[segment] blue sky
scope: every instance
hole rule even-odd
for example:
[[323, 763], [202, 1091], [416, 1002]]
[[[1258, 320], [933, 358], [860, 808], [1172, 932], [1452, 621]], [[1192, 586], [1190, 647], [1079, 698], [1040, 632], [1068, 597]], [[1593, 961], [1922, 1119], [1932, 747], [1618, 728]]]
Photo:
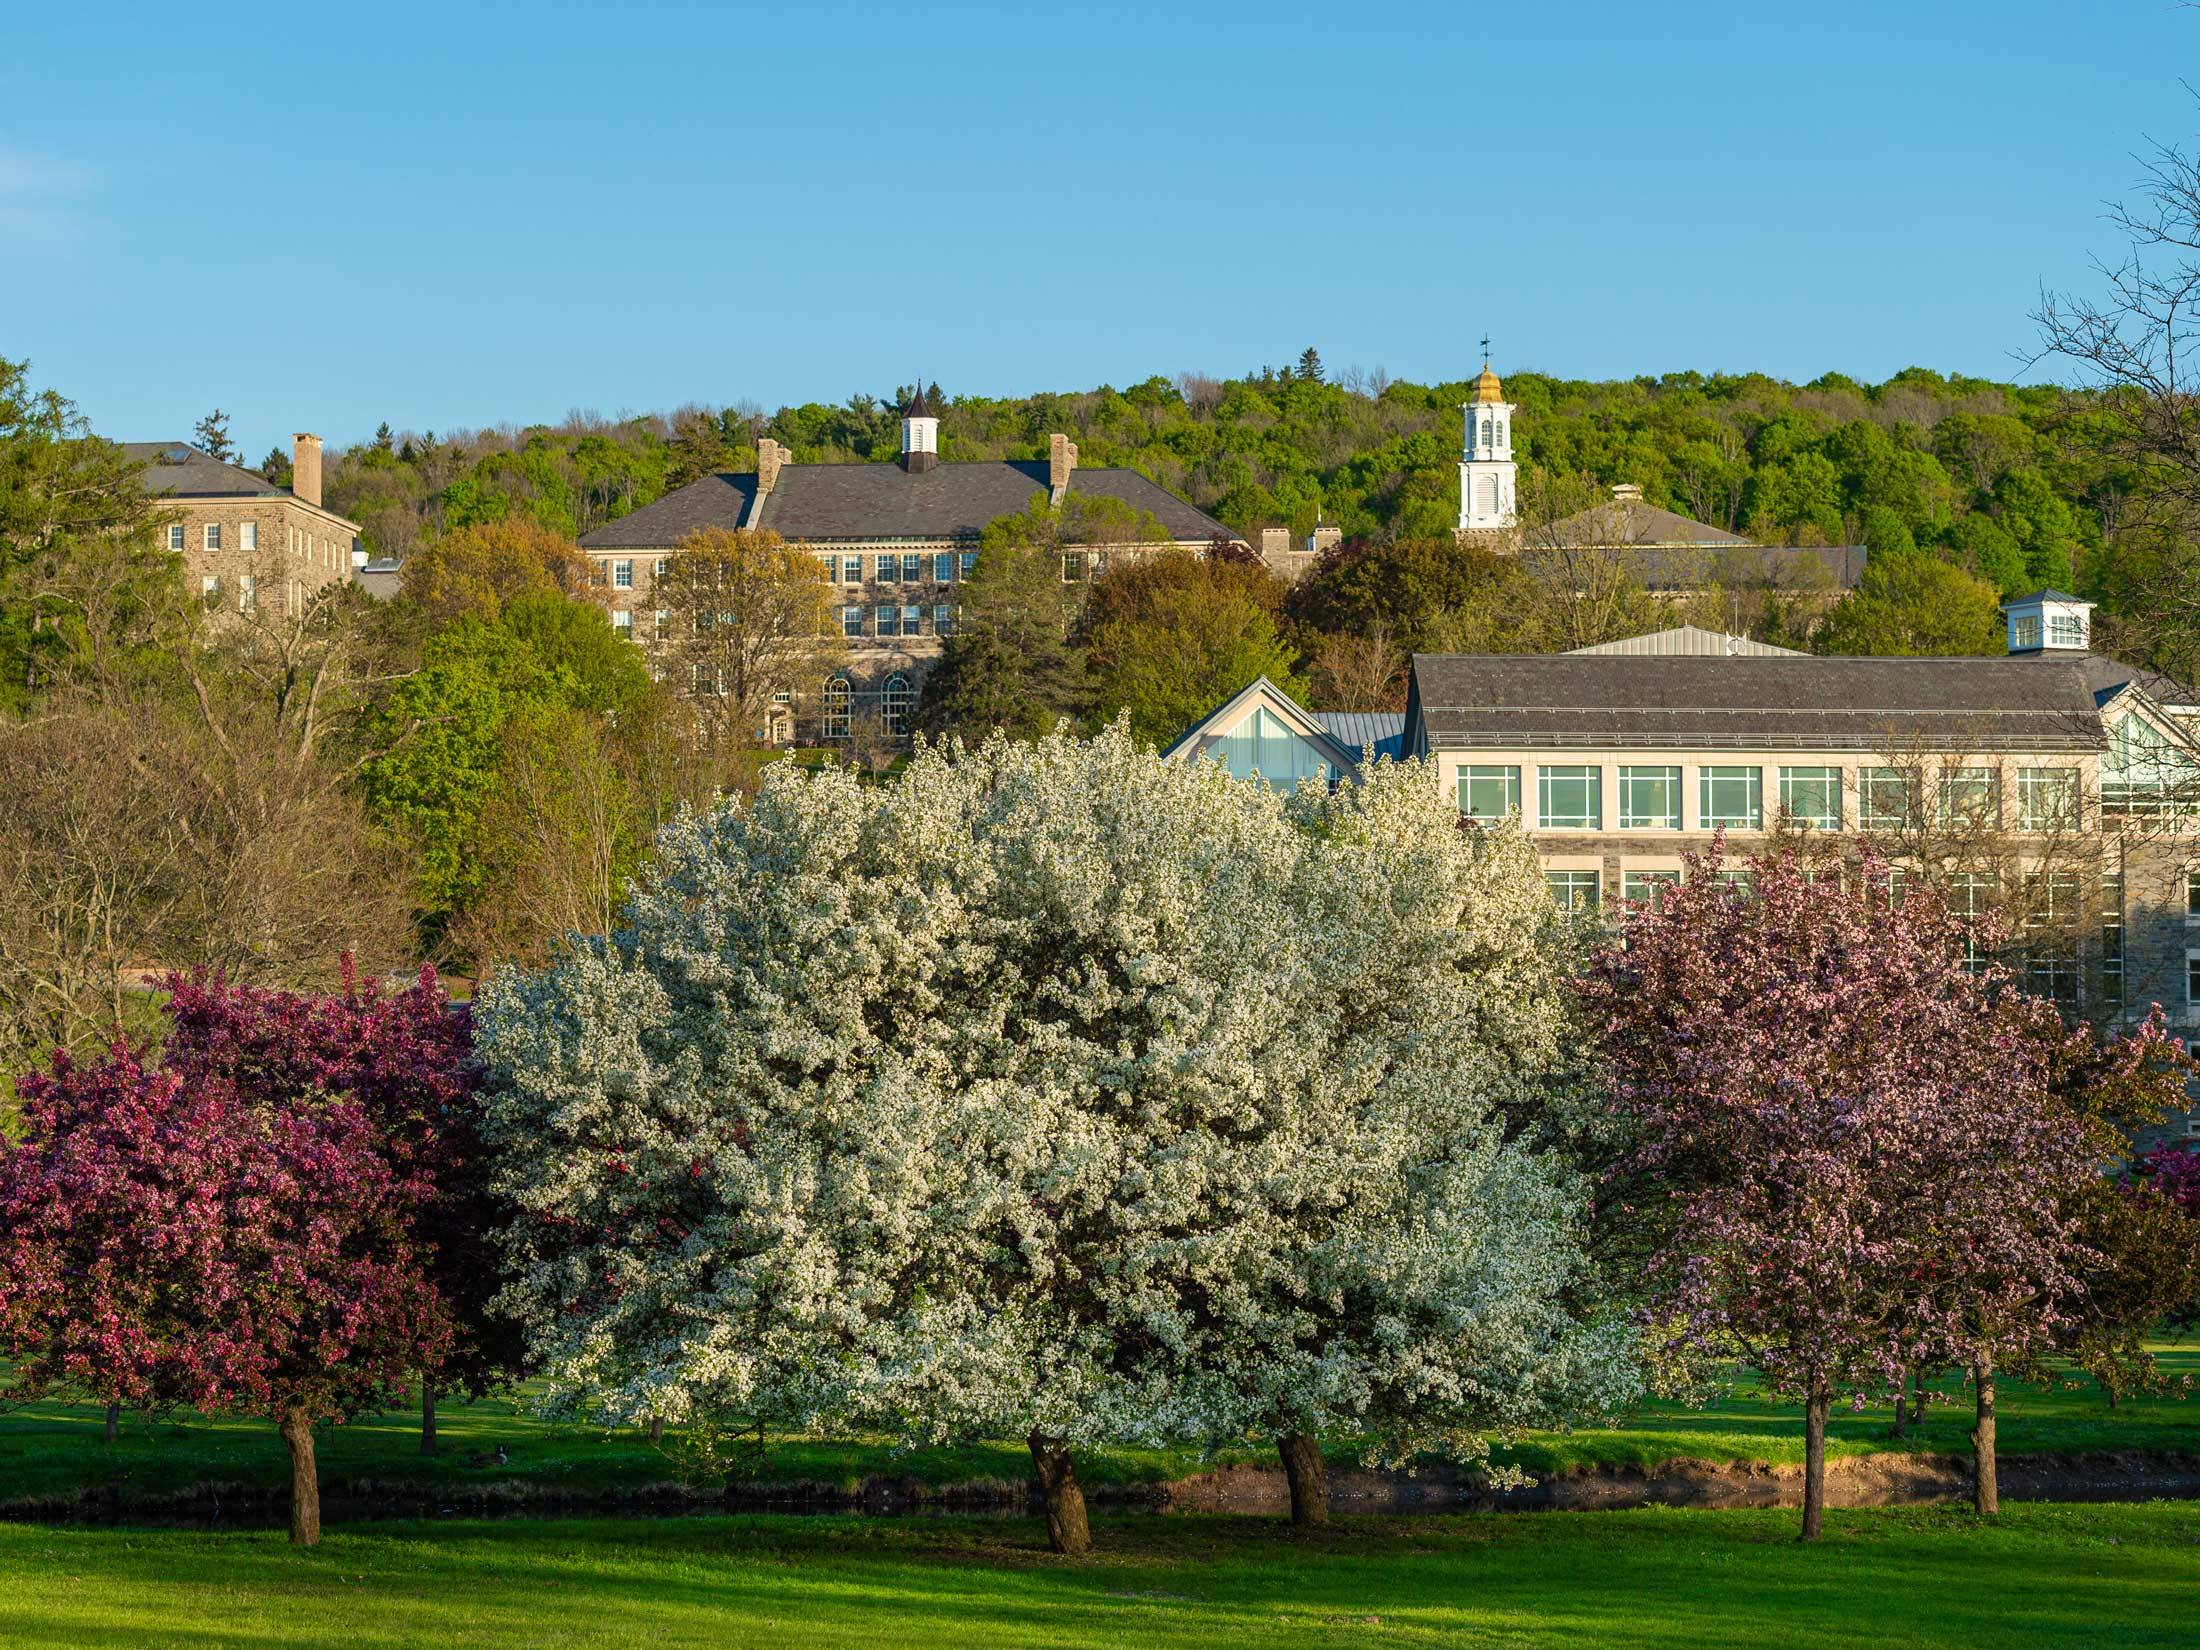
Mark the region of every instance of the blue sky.
[[26, 358], [117, 438], [171, 437], [219, 403], [254, 457], [301, 427], [351, 442], [383, 420], [418, 430], [729, 402], [833, 401], [926, 374], [952, 391], [1012, 393], [1280, 363], [1311, 342], [1329, 361], [1427, 380], [1469, 374], [1486, 330], [1500, 365], [1599, 378], [1693, 367], [1882, 376], [1907, 364], [2009, 377], [2039, 285], [2084, 282], [2089, 252], [2114, 250], [2101, 200], [2127, 190], [2147, 138], [2184, 140], [2200, 115], [2179, 77], [2200, 61], [2200, 13], [2162, 0], [2000, 4], [1054, 5], [488, 6], [426, 8], [13, 7], [0, 20], [0, 356]]

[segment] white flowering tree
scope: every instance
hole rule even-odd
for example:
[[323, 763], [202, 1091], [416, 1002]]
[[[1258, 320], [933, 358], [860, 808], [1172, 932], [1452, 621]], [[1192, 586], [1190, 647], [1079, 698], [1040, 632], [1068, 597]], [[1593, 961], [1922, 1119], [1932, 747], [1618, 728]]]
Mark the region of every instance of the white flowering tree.
[[[1413, 998], [1444, 965], [1392, 966], [1380, 955], [1424, 899], [1403, 875], [1432, 853], [1439, 809], [1414, 815], [1406, 781], [1383, 782], [1361, 802], [1287, 802], [1212, 768], [1160, 762], [1118, 732], [919, 756], [890, 787], [781, 770], [750, 808], [675, 823], [619, 934], [538, 974], [501, 976], [479, 1003], [479, 1046], [496, 1074], [490, 1121], [516, 1206], [506, 1304], [524, 1319], [562, 1402], [614, 1419], [740, 1414], [793, 1425], [866, 1424], [912, 1439], [1026, 1437], [1060, 1551], [1089, 1543], [1071, 1452], [1102, 1440], [1156, 1442], [1353, 1425], [1416, 1438], [1534, 1410], [1577, 1381], [1561, 1304], [1573, 1266], [1574, 1192], [1557, 1167], [1502, 1139], [1494, 1086], [1533, 1066], [1556, 1033], [1526, 939], [1538, 923], [1532, 863], [1450, 844], [1444, 923], [1501, 890], [1443, 955], [1478, 978], [1424, 1030]], [[1410, 817], [1420, 846], [1384, 840]]]

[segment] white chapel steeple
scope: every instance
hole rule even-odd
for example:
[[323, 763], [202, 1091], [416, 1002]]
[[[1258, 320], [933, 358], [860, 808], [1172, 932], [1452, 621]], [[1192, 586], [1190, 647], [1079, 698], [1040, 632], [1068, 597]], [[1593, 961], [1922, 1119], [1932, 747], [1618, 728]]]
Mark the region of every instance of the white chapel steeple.
[[1458, 529], [1461, 533], [1498, 531], [1512, 527], [1517, 520], [1516, 467], [1511, 451], [1513, 405], [1504, 401], [1501, 382], [1485, 360], [1470, 402], [1463, 404], [1464, 432]]

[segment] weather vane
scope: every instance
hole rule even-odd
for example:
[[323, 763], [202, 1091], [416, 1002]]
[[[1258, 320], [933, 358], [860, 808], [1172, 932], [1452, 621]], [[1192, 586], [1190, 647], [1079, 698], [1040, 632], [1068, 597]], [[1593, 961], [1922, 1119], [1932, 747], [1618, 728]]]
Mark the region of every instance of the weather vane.
[[1485, 334], [1480, 341], [1481, 350], [1484, 357], [1485, 366], [1489, 361], [1491, 339]]

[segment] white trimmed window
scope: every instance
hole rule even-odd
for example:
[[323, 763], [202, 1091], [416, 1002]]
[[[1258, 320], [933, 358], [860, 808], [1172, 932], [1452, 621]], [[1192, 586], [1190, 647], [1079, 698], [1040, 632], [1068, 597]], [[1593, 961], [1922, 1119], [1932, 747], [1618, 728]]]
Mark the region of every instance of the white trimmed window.
[[1915, 774], [1906, 770], [1891, 768], [1864, 769], [1859, 782], [1861, 822], [1865, 829], [1898, 829], [1915, 826], [1920, 820], [1918, 786]]
[[840, 582], [847, 584], [861, 584], [863, 576], [863, 561], [861, 556], [845, 556], [840, 559]]
[[629, 558], [612, 561], [611, 567], [613, 588], [627, 590], [632, 589], [634, 584], [634, 564]]
[[220, 551], [222, 543], [221, 526], [217, 523], [205, 523], [202, 528], [202, 548], [207, 551]]
[[933, 607], [933, 622], [935, 635], [946, 637], [953, 635], [954, 607], [950, 604], [940, 604]]
[[898, 582], [898, 572], [899, 562], [897, 556], [881, 554], [875, 558], [875, 582], [888, 583]]
[[249, 521], [240, 524], [239, 547], [241, 551], [249, 553], [258, 551], [258, 523]]
[[1673, 870], [1639, 870], [1625, 872], [1622, 881], [1623, 898], [1630, 902], [1650, 901], [1654, 902], [1663, 897], [1664, 892], [1679, 882], [1680, 872]]
[[2069, 614], [2057, 614], [2049, 619], [2048, 634], [2050, 643], [2058, 647], [2079, 648], [2086, 645], [2086, 630], [2084, 621], [2080, 616]]
[[239, 612], [256, 611], [257, 601], [256, 578], [252, 575], [241, 575], [239, 581]]
[[932, 578], [935, 583], [944, 584], [952, 582], [954, 571], [955, 558], [953, 553], [935, 553], [932, 558]]
[[1939, 819], [1942, 824], [1977, 828], [1994, 826], [1999, 824], [1999, 773], [1991, 767], [1957, 767], [1944, 770], [1939, 783]]
[[2196, 1011], [2200, 1011], [2200, 948], [2188, 948], [2186, 952], [2186, 1003], [2188, 1019], [2196, 1017]]
[[959, 554], [958, 569], [958, 578], [965, 579], [970, 577], [974, 570], [978, 559], [976, 552], [964, 552]]
[[1842, 822], [1841, 769], [1837, 766], [1782, 766], [1779, 771], [1780, 810], [1790, 822], [1821, 830], [1839, 830]]
[[892, 605], [878, 605], [875, 611], [875, 635], [881, 637], [892, 637], [898, 635], [898, 623], [899, 607]]
[[1543, 829], [1601, 830], [1601, 767], [1590, 765], [1544, 766], [1538, 768], [1539, 798], [1539, 824]]
[[222, 584], [219, 575], [207, 575], [202, 578], [202, 599], [208, 607], [215, 607], [221, 601]]
[[1755, 831], [1762, 827], [1762, 770], [1754, 766], [1730, 765], [1707, 765], [1700, 770], [1700, 828], [1706, 830], [1723, 827]]
[[2200, 922], [2200, 869], [2188, 869], [2185, 876], [2185, 911], [2188, 923]]
[[908, 605], [901, 608], [901, 631], [904, 636], [917, 636], [922, 634], [922, 607], [913, 605]]
[[1596, 910], [1599, 903], [1599, 873], [1593, 870], [1557, 870], [1544, 873], [1556, 909], [1569, 914], [1589, 913]]
[[633, 627], [633, 612], [627, 609], [615, 609], [611, 614], [611, 625], [616, 633], [631, 638]]
[[2074, 828], [2079, 822], [2079, 771], [2070, 767], [2019, 769], [2018, 778], [2020, 828], [2030, 832]]
[[841, 610], [841, 619], [844, 637], [860, 638], [864, 632], [861, 606], [844, 606]]
[[1677, 766], [1624, 766], [1619, 769], [1618, 786], [1619, 825], [1621, 829], [1681, 829], [1682, 819], [1682, 769]]
[[1458, 804], [1462, 813], [1477, 820], [1497, 821], [1519, 813], [1521, 800], [1521, 771], [1517, 765], [1479, 765], [1461, 767], [1458, 777]]
[[2013, 647], [2018, 650], [2037, 649], [2041, 646], [2042, 630], [2040, 617], [2035, 614], [2015, 617], [2013, 628]]
[[181, 552], [186, 549], [186, 527], [181, 524], [170, 524], [167, 529], [167, 546], [170, 551]]
[[898, 736], [908, 733], [914, 695], [908, 678], [899, 671], [888, 677], [884, 685], [882, 699], [882, 713], [885, 726], [888, 732]]
[[836, 676], [826, 680], [821, 691], [822, 735], [826, 740], [845, 740], [852, 735], [852, 686], [845, 677]]
[[920, 552], [903, 553], [900, 559], [901, 582], [910, 584], [921, 583], [923, 558]]

